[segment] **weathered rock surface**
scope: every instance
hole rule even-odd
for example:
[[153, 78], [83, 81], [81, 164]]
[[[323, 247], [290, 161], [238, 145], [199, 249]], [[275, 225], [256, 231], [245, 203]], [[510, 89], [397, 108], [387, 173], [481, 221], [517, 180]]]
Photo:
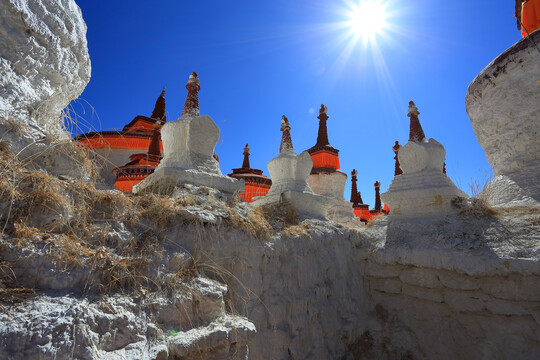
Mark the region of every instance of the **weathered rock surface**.
[[81, 94], [89, 80], [91, 71], [86, 38], [86, 26], [79, 8], [73, 0], [40, 1], [0, 0], [0, 132], [4, 146], [36, 166], [56, 175], [77, 178], [89, 178], [92, 171], [84, 151], [70, 144], [71, 135], [64, 130], [61, 112], [70, 102]]
[[219, 226], [213, 234], [197, 234], [197, 229], [177, 228], [169, 236], [183, 237], [187, 248], [196, 253], [203, 250], [205, 259], [230, 273], [230, 289], [236, 309], [255, 323], [258, 332], [250, 344], [250, 359], [313, 359], [478, 358], [482, 357], [535, 359], [540, 353], [540, 338], [537, 308], [540, 303], [540, 294], [537, 290], [540, 271], [540, 224], [534, 221], [540, 213], [519, 214], [509, 210], [496, 216], [470, 217], [468, 204], [462, 204], [463, 215], [442, 217], [437, 221], [377, 219], [369, 227], [353, 229], [322, 221], [310, 220], [287, 228], [268, 239], [255, 239], [236, 232], [233, 237], [226, 228]]
[[34, 138], [42, 137], [43, 132], [64, 137], [69, 137], [63, 130], [59, 112], [81, 94], [89, 80], [91, 71], [86, 38], [86, 26], [79, 8], [73, 0], [44, 1], [0, 0], [0, 121], [5, 125], [6, 120], [12, 124], [7, 127], [25, 126], [28, 133]]
[[490, 186], [483, 195], [491, 205], [530, 205], [539, 206], [540, 196], [540, 123], [540, 104], [539, 87], [537, 82], [540, 78], [540, 52], [535, 44], [540, 42], [540, 32], [536, 31], [529, 36], [519, 41], [491, 62], [470, 84], [466, 96], [466, 108], [478, 141], [485, 151], [487, 159], [492, 166], [495, 177]]
[[44, 294], [23, 304], [12, 306], [7, 313], [0, 314], [0, 358], [7, 359], [148, 359], [202, 358], [245, 359], [247, 354], [247, 341], [255, 331], [254, 325], [242, 317], [226, 314], [224, 310], [223, 295], [227, 288], [207, 279], [197, 279], [186, 284], [184, 291], [174, 292], [168, 296], [154, 294], [144, 298], [121, 295], [98, 297], [85, 297], [57, 294]]

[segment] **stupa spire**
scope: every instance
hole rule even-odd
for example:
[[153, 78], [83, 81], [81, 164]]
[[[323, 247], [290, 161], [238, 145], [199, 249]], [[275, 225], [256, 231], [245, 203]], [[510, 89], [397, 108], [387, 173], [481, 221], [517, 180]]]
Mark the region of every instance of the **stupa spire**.
[[395, 176], [400, 175], [403, 173], [400, 167], [400, 165], [398, 157], [398, 153], [401, 147], [401, 146], [398, 141], [395, 141], [395, 145], [392, 148], [392, 149], [395, 154], [395, 158], [394, 156], [395, 162], [395, 172], [394, 174]]
[[248, 169], [250, 168], [249, 155], [250, 155], [249, 150], [250, 150], [248, 144], [245, 145], [243, 156], [244, 154], [244, 161], [243, 159], [242, 169]]
[[316, 145], [316, 147], [329, 145], [329, 143], [327, 131], [327, 123], [326, 123], [329, 117], [327, 115], [328, 108], [323, 104], [321, 104], [321, 108], [319, 110], [319, 117], [318, 115], [319, 123], [318, 135]]
[[376, 213], [380, 213], [381, 211], [381, 207], [380, 188], [381, 183], [377, 181], [374, 183], [375, 191], [375, 196], [376, 194], [375, 201], [375, 211]]
[[408, 112], [407, 116], [410, 117], [410, 130], [409, 141], [413, 141], [420, 142], [425, 138], [425, 135], [419, 120], [418, 118], [419, 112], [413, 101], [410, 101], [409, 104]]
[[161, 150], [160, 146], [161, 138], [161, 124], [157, 123], [155, 123], [153, 129], [153, 135], [148, 150], [148, 155], [161, 156]]
[[281, 121], [281, 131], [283, 132], [282, 137], [280, 148], [280, 154], [283, 153], [290, 152], [294, 152], [294, 150], [290, 133], [291, 126], [290, 128], [289, 122], [286, 116], [284, 115], [283, 114]]
[[363, 203], [360, 192], [358, 192], [357, 187], [357, 175], [358, 173], [356, 169], [352, 169], [354, 170], [351, 173], [351, 182], [352, 180], [351, 195], [350, 202], [352, 202], [353, 206], [358, 205]]
[[186, 87], [188, 91], [184, 107], [182, 112], [181, 119], [194, 118], [200, 116], [198, 93], [200, 89], [199, 80], [198, 76], [196, 72], [192, 72], [192, 73], [189, 77]]
[[160, 95], [156, 101], [154, 109], [150, 117], [157, 120], [161, 120], [161, 123], [164, 123], [166, 121], [165, 106], [165, 87], [164, 87]]

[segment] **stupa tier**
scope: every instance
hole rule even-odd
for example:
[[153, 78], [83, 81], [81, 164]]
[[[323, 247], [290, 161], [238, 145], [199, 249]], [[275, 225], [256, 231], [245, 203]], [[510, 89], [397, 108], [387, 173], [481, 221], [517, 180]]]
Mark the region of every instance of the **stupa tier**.
[[272, 182], [270, 178], [264, 175], [262, 170], [251, 168], [249, 159], [250, 151], [248, 144], [246, 144], [243, 155], [244, 155], [243, 163], [241, 168], [232, 169], [233, 173], [227, 175], [231, 177], [240, 180], [244, 180], [245, 184], [245, 189], [240, 195], [241, 198], [248, 202], [253, 202], [253, 197], [264, 196], [269, 192]]

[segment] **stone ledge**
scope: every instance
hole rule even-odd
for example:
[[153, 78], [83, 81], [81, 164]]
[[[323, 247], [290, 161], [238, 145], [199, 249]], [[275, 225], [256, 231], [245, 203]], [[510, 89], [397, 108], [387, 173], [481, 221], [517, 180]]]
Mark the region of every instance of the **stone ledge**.
[[486, 293], [497, 298], [513, 300], [540, 301], [540, 281], [538, 277], [524, 276], [519, 276], [515, 275], [507, 278], [499, 277], [486, 278], [482, 283], [481, 289]]
[[451, 307], [459, 311], [468, 312], [479, 312], [485, 310], [485, 303], [488, 298], [488, 296], [481, 292], [477, 291], [463, 291], [463, 292], [452, 290], [444, 290], [444, 302], [446, 303]]
[[380, 292], [393, 294], [397, 294], [401, 293], [401, 289], [402, 285], [401, 281], [394, 279], [369, 279], [368, 282], [370, 289]]
[[526, 309], [527, 305], [534, 307], [539, 305], [537, 304], [524, 304], [519, 302], [509, 301], [497, 299], [491, 299], [486, 302], [486, 309], [494, 314], [505, 315], [532, 315], [531, 311]]
[[438, 278], [443, 286], [448, 288], [460, 290], [476, 290], [480, 288], [479, 280], [468, 276], [459, 274], [454, 272], [446, 271], [440, 271], [438, 274]]
[[443, 292], [440, 290], [424, 288], [407, 284], [402, 284], [402, 293], [405, 295], [411, 296], [419, 299], [442, 303], [444, 300]]
[[400, 274], [404, 267], [396, 265], [382, 264], [377, 263], [367, 260], [365, 268], [365, 275], [381, 278], [393, 278], [393, 277], [397, 278]]
[[404, 283], [417, 286], [429, 288], [443, 288], [439, 280], [437, 273], [428, 269], [414, 268], [406, 268], [401, 272], [400, 276], [400, 280]]

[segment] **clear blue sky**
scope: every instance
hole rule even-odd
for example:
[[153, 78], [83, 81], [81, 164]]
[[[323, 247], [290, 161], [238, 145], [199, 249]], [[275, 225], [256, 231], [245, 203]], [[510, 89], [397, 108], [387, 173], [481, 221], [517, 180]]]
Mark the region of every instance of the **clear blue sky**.
[[469, 183], [491, 169], [476, 139], [465, 110], [464, 99], [468, 85], [481, 70], [499, 54], [521, 38], [513, 17], [514, 0], [385, 1], [389, 12], [386, 22], [391, 26], [366, 45], [362, 40], [354, 44], [348, 27], [338, 26], [348, 20], [347, 1], [323, 1], [319, 0], [225, 1], [220, 0], [178, 1], [77, 0], [88, 27], [87, 37], [92, 66], [92, 77], [81, 98], [71, 105], [79, 117], [77, 133], [95, 130], [120, 129], [138, 114], [149, 116], [162, 87], [166, 87], [167, 116], [170, 122], [180, 116], [187, 92], [185, 86], [190, 72], [197, 71], [201, 82], [199, 97], [201, 113], [212, 117], [221, 130], [221, 138], [216, 147], [224, 175], [241, 166], [244, 144], [249, 143], [251, 150], [251, 165], [268, 173], [266, 165], [278, 153], [281, 135], [280, 120], [283, 113], [289, 118], [295, 151], [299, 153], [315, 144], [318, 124], [317, 111], [322, 102], [328, 107], [328, 128], [330, 144], [340, 150], [341, 168], [349, 176], [345, 197], [350, 197], [350, 171], [355, 167], [359, 172], [359, 187], [365, 203], [374, 204], [373, 182], [382, 182], [381, 190], [385, 191], [393, 179], [394, 164], [392, 147], [396, 139], [405, 144], [408, 138], [409, 119], [406, 115], [409, 100], [414, 100], [420, 111], [420, 120], [427, 137], [433, 137], [445, 146], [448, 175], [465, 191], [469, 192]]

